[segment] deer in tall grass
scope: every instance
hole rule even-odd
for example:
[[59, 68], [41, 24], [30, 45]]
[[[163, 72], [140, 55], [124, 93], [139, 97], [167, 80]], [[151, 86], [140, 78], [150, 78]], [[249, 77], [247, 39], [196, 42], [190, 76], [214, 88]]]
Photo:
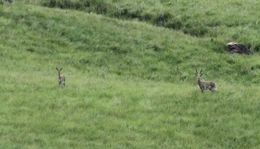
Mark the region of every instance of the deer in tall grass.
[[58, 83], [60, 87], [65, 87], [65, 77], [61, 72], [63, 68], [60, 68], [56, 67], [56, 69], [58, 73]]
[[197, 82], [199, 87], [202, 93], [206, 90], [208, 90], [212, 92], [216, 91], [216, 83], [212, 81], [208, 81], [204, 80], [201, 78], [203, 74], [201, 69], [199, 72], [196, 68]]

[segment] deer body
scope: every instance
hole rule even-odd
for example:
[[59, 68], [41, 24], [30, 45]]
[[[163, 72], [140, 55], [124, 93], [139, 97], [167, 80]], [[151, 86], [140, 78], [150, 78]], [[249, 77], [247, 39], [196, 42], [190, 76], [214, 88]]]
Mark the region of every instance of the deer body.
[[216, 84], [214, 82], [210, 81], [206, 81], [200, 78], [198, 80], [198, 84], [202, 92], [204, 92], [204, 90], [208, 90], [212, 91], [212, 92], [216, 90]]
[[58, 83], [60, 87], [65, 87], [65, 76], [61, 73], [62, 69], [61, 67], [60, 69], [58, 68], [55, 69], [58, 71]]
[[196, 71], [198, 76], [197, 77], [197, 81], [198, 85], [201, 90], [202, 94], [205, 90], [208, 90], [212, 92], [216, 91], [216, 83], [212, 81], [206, 81], [201, 78], [202, 74], [202, 70], [198, 73], [196, 69]]

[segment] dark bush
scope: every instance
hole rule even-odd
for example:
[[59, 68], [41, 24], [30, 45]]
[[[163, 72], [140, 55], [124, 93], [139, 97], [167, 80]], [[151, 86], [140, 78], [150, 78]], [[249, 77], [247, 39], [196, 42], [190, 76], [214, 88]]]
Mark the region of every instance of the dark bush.
[[107, 5], [103, 3], [98, 3], [95, 7], [95, 12], [99, 14], [103, 14], [107, 13], [108, 9], [107, 11]]
[[260, 70], [260, 65], [254, 65], [256, 66], [251, 66], [251, 70]]
[[15, 1], [13, 0], [1, 0], [0, 3], [0, 4], [9, 3], [13, 3]]
[[80, 58], [79, 63], [84, 65], [86, 64], [89, 64], [90, 62], [90, 60], [86, 59], [81, 59]]
[[71, 9], [82, 10], [91, 11], [102, 14], [107, 13], [108, 5], [104, 0], [83, 0], [79, 1], [69, 0], [47, 0], [42, 2], [44, 6], [51, 7], [56, 7], [64, 9], [68, 8]]
[[[43, 5], [50, 7], [56, 7], [64, 9], [71, 9], [82, 10], [88, 12], [94, 12], [100, 14], [104, 14], [108, 16], [111, 16], [119, 18], [134, 19], [138, 19], [142, 21], [146, 21], [158, 26], [161, 26], [177, 30], [182, 30], [184, 33], [189, 34], [195, 36], [204, 36], [204, 35], [209, 33], [209, 28], [204, 25], [198, 22], [189, 22], [189, 20], [192, 20], [190, 16], [185, 16], [182, 18], [177, 18], [171, 13], [167, 11], [165, 11], [159, 14], [149, 12], [145, 12], [142, 7], [133, 7], [130, 5], [125, 5], [115, 6], [104, 0], [47, 0], [43, 1]], [[215, 24], [213, 26], [217, 25], [219, 24]]]
[[183, 28], [183, 24], [182, 21], [181, 21], [177, 19], [173, 19], [175, 18], [172, 19], [166, 23], [168, 24], [164, 25], [168, 28], [170, 28], [174, 29], [179, 30]]
[[27, 49], [25, 50], [32, 53], [35, 52], [35, 49], [33, 48], [29, 48]]
[[173, 18], [172, 17], [172, 15], [170, 13], [166, 12], [165, 13], [159, 14], [159, 15], [155, 17], [154, 23], [160, 26], [164, 26], [168, 23], [169, 19]]
[[143, 21], [151, 21], [153, 16], [151, 14], [147, 13], [143, 13], [142, 15], [141, 13], [141, 17], [140, 20]]
[[260, 44], [256, 45], [255, 45], [253, 49], [254, 52], [260, 52]]
[[132, 19], [137, 18], [141, 20], [142, 20], [142, 10], [140, 9], [133, 9], [129, 8], [126, 6], [121, 6], [120, 8], [116, 8], [116, 12], [115, 10], [112, 15], [118, 18], [130, 18]]

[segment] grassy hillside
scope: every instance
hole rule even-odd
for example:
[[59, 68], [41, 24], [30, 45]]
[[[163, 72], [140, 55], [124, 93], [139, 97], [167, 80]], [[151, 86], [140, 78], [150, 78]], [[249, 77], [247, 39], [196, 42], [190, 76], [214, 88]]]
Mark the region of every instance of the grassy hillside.
[[[1, 59], [0, 86], [1, 98], [0, 111], [1, 118], [0, 125], [0, 148], [259, 148], [260, 144], [259, 127], [260, 67], [259, 54], [256, 49], [254, 55], [246, 56], [228, 54], [223, 48], [224, 44], [235, 37], [257, 46], [259, 29], [255, 26], [249, 27], [254, 23], [242, 24], [238, 26], [221, 25], [216, 29], [215, 36], [209, 34], [198, 37], [190, 34], [181, 29], [175, 30], [153, 26], [153, 23], [140, 22], [136, 20], [119, 20], [108, 15], [103, 16], [72, 10], [64, 10], [17, 3], [13, 5], [0, 5], [0, 55]], [[196, 85], [195, 68], [202, 68], [205, 72], [205, 78], [215, 80], [218, 86], [218, 92], [201, 94]], [[62, 66], [67, 79], [66, 88], [60, 89], [57, 85], [55, 66]], [[180, 6], [191, 8], [184, 2], [178, 2]], [[256, 6], [257, 1], [250, 1], [249, 5]], [[233, 16], [240, 11], [233, 8]], [[219, 20], [221, 24], [225, 24], [224, 20]], [[154, 8], [147, 3], [147, 8]], [[212, 8], [218, 4], [211, 3]], [[222, 17], [228, 17], [225, 12]], [[167, 4], [160, 2], [163, 6]]]
[[[53, 10], [50, 12], [30, 12], [33, 7], [27, 8], [20, 7], [21, 10], [12, 11], [10, 7], [2, 12], [3, 24], [2, 29], [4, 42], [2, 44], [19, 47], [19, 52], [25, 54], [29, 54], [33, 57], [37, 57], [37, 61], [45, 63], [50, 57], [62, 65], [78, 68], [82, 71], [88, 71], [93, 72], [102, 70], [105, 73], [111, 73], [126, 76], [157, 80], [173, 81], [186, 80], [190, 81], [194, 80], [195, 68], [202, 68], [208, 73], [208, 77], [246, 83], [259, 83], [259, 53], [249, 56], [229, 55], [225, 50], [223, 45], [217, 45], [217, 41], [194, 37], [177, 32], [162, 28], [157, 28], [147, 24], [135, 22], [120, 21], [95, 15], [84, 14], [76, 11], [63, 11]], [[180, 71], [176, 71], [178, 66]]]
[[224, 44], [228, 41], [232, 40], [236, 40], [244, 43], [256, 51], [260, 51], [259, 29], [259, 13], [257, 13], [260, 8], [259, 1], [255, 0], [242, 1], [240, 0], [223, 0], [219, 1], [197, 0], [189, 1], [191, 0], [145, 0], [147, 1], [139, 0], [80, 0], [36, 0], [38, 4], [50, 7], [57, 7], [65, 9], [74, 9], [88, 12], [92, 12], [101, 14], [112, 17], [124, 19], [135, 19], [151, 23], [152, 24], [165, 27], [176, 30], [179, 30], [187, 34], [194, 36], [213, 38], [218, 41], [219, 44]]

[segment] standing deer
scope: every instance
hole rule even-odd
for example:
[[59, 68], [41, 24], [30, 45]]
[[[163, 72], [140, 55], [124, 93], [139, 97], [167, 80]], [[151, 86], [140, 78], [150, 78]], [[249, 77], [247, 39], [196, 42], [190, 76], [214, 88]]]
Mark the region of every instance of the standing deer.
[[58, 83], [60, 87], [65, 87], [65, 76], [61, 73], [62, 69], [63, 68], [60, 68], [56, 67], [56, 69], [58, 73]]
[[215, 83], [211, 81], [206, 81], [201, 78], [203, 74], [201, 69], [198, 73], [197, 68], [196, 70], [197, 77], [197, 81], [199, 88], [200, 88], [202, 93], [206, 90], [210, 90], [212, 92], [216, 91], [216, 83]]

